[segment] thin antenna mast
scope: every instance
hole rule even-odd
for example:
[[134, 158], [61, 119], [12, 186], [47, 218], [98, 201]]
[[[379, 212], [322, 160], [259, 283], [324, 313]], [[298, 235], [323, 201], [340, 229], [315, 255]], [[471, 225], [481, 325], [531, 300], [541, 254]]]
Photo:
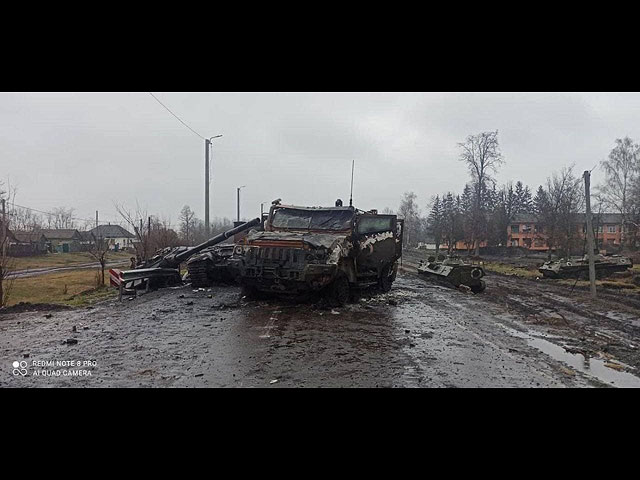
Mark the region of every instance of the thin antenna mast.
[[354, 169], [354, 160], [352, 160], [352, 168], [351, 185], [350, 200], [349, 204], [350, 208], [352, 205], [353, 191], [353, 187]]

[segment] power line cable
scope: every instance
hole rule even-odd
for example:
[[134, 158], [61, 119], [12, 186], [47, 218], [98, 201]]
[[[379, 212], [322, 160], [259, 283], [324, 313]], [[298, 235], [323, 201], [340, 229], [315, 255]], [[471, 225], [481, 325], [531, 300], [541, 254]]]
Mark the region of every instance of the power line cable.
[[205, 140], [205, 138], [188, 125], [179, 117], [174, 113], [152, 93], [148, 92], [152, 97], [170, 113], [177, 119], [185, 126], [195, 134], [203, 140]]
[[[57, 213], [44, 211], [29, 207], [17, 204], [13, 202], [7, 202], [7, 204], [16, 207], [36, 212], [50, 216], [56, 216]], [[71, 216], [70, 219], [73, 220], [95, 223], [95, 218], [90, 219]], [[109, 222], [103, 221], [99, 221], [98, 224], [117, 223], [127, 223], [120, 220], [114, 220], [116, 221]], [[117, 219], [117, 217], [112, 214], [110, 218]]]

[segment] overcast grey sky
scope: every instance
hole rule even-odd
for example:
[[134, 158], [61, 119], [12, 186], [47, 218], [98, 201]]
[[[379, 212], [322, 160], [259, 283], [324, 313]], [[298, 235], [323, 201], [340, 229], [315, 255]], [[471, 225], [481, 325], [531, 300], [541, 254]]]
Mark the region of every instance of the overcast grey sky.
[[[640, 93], [205, 93], [153, 92], [159, 99], [202, 136], [225, 135], [214, 141], [211, 193], [211, 217], [235, 217], [236, 187], [246, 185], [242, 192], [242, 217], [257, 216], [261, 203], [281, 197], [285, 203], [331, 206], [338, 196], [348, 203], [351, 161], [355, 160], [354, 205], [363, 209], [397, 208], [404, 191], [416, 191], [423, 212], [431, 196], [449, 190], [460, 191], [469, 177], [464, 164], [458, 161], [458, 146], [467, 135], [497, 129], [505, 163], [497, 176], [499, 183], [520, 179], [534, 189], [553, 171], [575, 162], [577, 174], [605, 158], [617, 139], [627, 135], [640, 141]], [[19, 187], [15, 203], [46, 211], [58, 206], [74, 207], [78, 217], [93, 218], [97, 209], [103, 221], [118, 220], [113, 201], [135, 206], [136, 201], [151, 214], [164, 215], [176, 223], [182, 205], [189, 204], [200, 218], [204, 218], [204, 142], [175, 119], [146, 92], [84, 93], [0, 93], [0, 178]], [[601, 181], [601, 171], [594, 171], [592, 183]]]

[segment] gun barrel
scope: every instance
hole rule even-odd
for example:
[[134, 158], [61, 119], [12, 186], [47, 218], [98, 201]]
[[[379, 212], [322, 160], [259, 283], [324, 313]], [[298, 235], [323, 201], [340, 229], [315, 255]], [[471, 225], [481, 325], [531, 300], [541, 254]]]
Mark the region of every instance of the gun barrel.
[[256, 218], [230, 230], [224, 232], [184, 252], [177, 254], [174, 258], [176, 264], [179, 264], [208, 247], [218, 244], [234, 235], [261, 223], [261, 218]]

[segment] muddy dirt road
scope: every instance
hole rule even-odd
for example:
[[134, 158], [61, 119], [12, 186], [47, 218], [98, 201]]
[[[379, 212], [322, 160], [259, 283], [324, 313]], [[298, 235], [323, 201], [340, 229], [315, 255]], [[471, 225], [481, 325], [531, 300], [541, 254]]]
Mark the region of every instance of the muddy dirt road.
[[280, 300], [247, 302], [236, 287], [216, 287], [209, 291], [195, 291], [188, 286], [149, 293], [132, 300], [112, 301], [87, 309], [0, 314], [0, 387], [9, 387], [417, 387], [640, 387], [640, 317], [633, 307], [611, 308], [611, 303], [591, 304], [580, 293], [560, 291], [551, 284], [534, 284], [520, 279], [488, 275], [486, 293], [477, 295], [430, 283], [409, 270], [401, 273], [389, 294], [363, 297], [342, 308], [331, 309], [314, 302], [296, 303]]

